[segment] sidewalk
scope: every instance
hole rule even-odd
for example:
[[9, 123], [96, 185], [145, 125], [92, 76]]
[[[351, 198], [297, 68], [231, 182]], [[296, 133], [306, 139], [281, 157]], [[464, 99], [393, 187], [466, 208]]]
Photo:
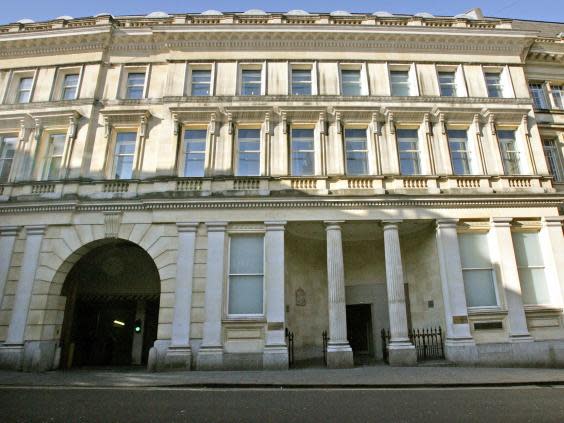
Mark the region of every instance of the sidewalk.
[[391, 367], [384, 365], [376, 365], [347, 369], [337, 369], [315, 368], [274, 371], [176, 371], [150, 373], [142, 369], [100, 369], [56, 371], [41, 373], [27, 373], [7, 371], [0, 371], [0, 386], [46, 386], [69, 387], [222, 387], [251, 388], [255, 387], [322, 388], [338, 387], [343, 388], [375, 387], [390, 388], [415, 387], [511, 386], [528, 385], [564, 385], [564, 369], [514, 368], [454, 367]]

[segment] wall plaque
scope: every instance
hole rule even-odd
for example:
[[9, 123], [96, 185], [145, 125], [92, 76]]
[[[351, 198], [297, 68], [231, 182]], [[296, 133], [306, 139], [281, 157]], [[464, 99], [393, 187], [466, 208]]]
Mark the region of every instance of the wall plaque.
[[468, 322], [468, 317], [466, 316], [452, 316], [453, 324], [467, 324]]
[[296, 300], [295, 298], [296, 307], [297, 306], [305, 306], [306, 304], [306, 295], [305, 291], [301, 288], [298, 288], [295, 293]]

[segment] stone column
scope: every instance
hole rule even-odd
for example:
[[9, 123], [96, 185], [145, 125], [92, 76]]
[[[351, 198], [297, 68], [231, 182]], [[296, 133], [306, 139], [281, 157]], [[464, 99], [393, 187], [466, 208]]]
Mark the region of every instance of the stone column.
[[491, 218], [490, 242], [492, 243], [492, 261], [494, 266], [498, 265], [498, 272], [496, 272], [501, 278], [501, 284], [504, 290], [508, 313], [509, 336], [511, 341], [516, 342], [524, 342], [533, 340], [529, 333], [522, 300], [521, 288], [516, 261], [511, 233], [511, 224], [512, 218]]
[[266, 369], [284, 369], [288, 368], [288, 352], [285, 340], [285, 310], [284, 292], [285, 288], [284, 229], [286, 222], [282, 221], [265, 222], [266, 229], [265, 240], [265, 278], [266, 300], [266, 316], [267, 322], [266, 343], [263, 355], [263, 367]]
[[475, 344], [470, 330], [462, 269], [457, 230], [458, 219], [438, 219], [436, 223], [436, 236], [439, 259], [441, 283], [444, 302], [446, 326], [445, 352], [447, 359], [457, 362], [474, 362], [477, 358]]
[[222, 324], [223, 289], [225, 272], [226, 236], [227, 222], [213, 222], [207, 223], [208, 237], [207, 266], [207, 279], [205, 295], [205, 320], [203, 330], [203, 341], [197, 357], [197, 366], [199, 370], [208, 370], [221, 369], [223, 365]]
[[0, 367], [16, 369], [21, 369], [23, 360], [25, 331], [32, 293], [36, 270], [38, 266], [39, 256], [42, 240], [47, 226], [43, 225], [25, 227], [26, 235], [24, 254], [21, 266], [20, 275], [16, 290], [16, 293], [7, 335], [5, 342], [0, 349]]
[[199, 223], [177, 223], [178, 237], [178, 248], [175, 299], [173, 319], [171, 344], [167, 351], [165, 362], [167, 367], [191, 369], [191, 363], [190, 331], [194, 264], [196, 234]]
[[389, 361], [390, 365], [414, 365], [417, 361], [416, 353], [414, 345], [410, 341], [408, 335], [408, 330], [407, 313], [405, 300], [404, 283], [398, 226], [401, 220], [390, 220], [382, 222], [384, 234], [385, 260], [390, 332], [391, 337], [389, 345]]
[[326, 227], [327, 245], [327, 265], [328, 287], [329, 331], [329, 339], [327, 349], [327, 366], [331, 368], [344, 368], [353, 366], [353, 354], [347, 338], [344, 267], [342, 243], [341, 228], [342, 221], [330, 221], [325, 223]]
[[1, 306], [3, 298], [5, 287], [7, 281], [15, 240], [17, 236], [18, 228], [17, 226], [2, 226], [0, 229], [0, 306]]

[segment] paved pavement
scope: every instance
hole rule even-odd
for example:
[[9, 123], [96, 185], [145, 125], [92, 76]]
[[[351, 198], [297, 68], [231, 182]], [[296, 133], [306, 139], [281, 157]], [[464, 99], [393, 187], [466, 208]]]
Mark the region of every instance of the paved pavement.
[[0, 386], [49, 386], [72, 387], [248, 387], [345, 387], [432, 387], [551, 385], [564, 385], [564, 369], [463, 367], [430, 366], [408, 367], [392, 367], [381, 364], [350, 369], [307, 368], [276, 371], [173, 371], [151, 373], [141, 368], [85, 369], [31, 373], [0, 371]]

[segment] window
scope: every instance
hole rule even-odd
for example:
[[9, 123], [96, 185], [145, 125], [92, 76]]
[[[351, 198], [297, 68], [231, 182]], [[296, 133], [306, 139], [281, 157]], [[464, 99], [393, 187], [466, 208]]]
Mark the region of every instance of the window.
[[133, 164], [135, 152], [137, 135], [136, 132], [119, 132], [116, 134], [115, 151], [112, 174], [115, 179], [131, 179], [133, 176]]
[[448, 130], [448, 140], [450, 153], [453, 172], [456, 175], [467, 175], [471, 174], [470, 163], [470, 152], [468, 146], [467, 132], [464, 130]]
[[501, 73], [497, 72], [485, 72], [485, 78], [488, 95], [488, 97], [503, 97], [503, 89], [501, 81]]
[[516, 175], [520, 174], [520, 152], [518, 151], [515, 136], [515, 131], [511, 130], [497, 130], [504, 171], [505, 175]]
[[346, 128], [344, 132], [345, 136], [346, 171], [347, 175], [364, 175], [368, 174], [368, 160], [367, 137], [366, 129], [356, 129]]
[[127, 74], [126, 99], [142, 99], [144, 96], [145, 80], [146, 72], [131, 72]]
[[291, 95], [312, 95], [312, 74], [311, 69], [301, 69], [297, 68], [291, 70]]
[[64, 148], [66, 139], [66, 134], [49, 134], [48, 142], [44, 160], [43, 169], [42, 180], [53, 180], [59, 178], [62, 165]]
[[392, 96], [410, 96], [411, 94], [409, 76], [409, 71], [390, 71], [391, 91]]
[[19, 80], [17, 93], [16, 98], [17, 103], [29, 103], [31, 99], [31, 94], [33, 82], [33, 77], [23, 77]]
[[347, 96], [357, 96], [361, 95], [361, 69], [341, 69], [341, 79], [342, 95]]
[[2, 135], [0, 138], [0, 182], [7, 182], [9, 177], [14, 158], [18, 140], [18, 136], [8, 135]]
[[556, 146], [556, 140], [550, 139], [544, 139], [543, 144], [544, 152], [548, 168], [550, 174], [554, 176], [555, 181], [560, 182], [564, 182], [564, 172], [562, 167], [560, 163], [559, 157], [558, 150]]
[[228, 306], [228, 315], [263, 315], [264, 249], [263, 236], [240, 235], [238, 236], [232, 235], [230, 239], [229, 285]]
[[400, 173], [403, 175], [417, 175], [421, 173], [420, 164], [420, 158], [418, 142], [418, 131], [414, 129], [399, 129], [396, 131], [397, 137], [399, 158], [400, 162]]
[[495, 285], [495, 277], [490, 255], [487, 234], [473, 234], [465, 233], [458, 236], [466, 298], [468, 307], [484, 307], [497, 305], [497, 299]]
[[79, 74], [66, 74], [63, 79], [62, 92], [62, 100], [72, 100], [76, 99], [77, 95], [78, 86], [79, 80]]
[[293, 128], [291, 132], [291, 155], [292, 175], [297, 176], [310, 176], [315, 173], [314, 158], [314, 129], [301, 129]]
[[439, 72], [438, 75], [440, 91], [440, 96], [451, 97], [457, 97], [456, 80], [456, 76], [455, 72]]
[[260, 129], [244, 129], [240, 128], [238, 131], [238, 144], [237, 167], [237, 176], [256, 176], [260, 175]]
[[541, 249], [537, 233], [513, 232], [512, 236], [522, 295], [523, 304], [549, 304], [550, 300]]
[[243, 69], [241, 76], [241, 95], [248, 96], [261, 95], [262, 72], [261, 69]]
[[191, 69], [191, 96], [211, 96], [211, 69]]
[[564, 89], [562, 85], [551, 85], [551, 90], [553, 98], [555, 105], [556, 108], [560, 109], [564, 109]]
[[533, 99], [534, 107], [538, 109], [549, 109], [547, 100], [544, 89], [543, 84], [539, 83], [530, 83], [529, 86], [530, 92]]
[[183, 159], [184, 159], [182, 176], [189, 177], [203, 177], [205, 172], [205, 154], [206, 146], [207, 130], [203, 129], [188, 129], [184, 131], [183, 154]]

